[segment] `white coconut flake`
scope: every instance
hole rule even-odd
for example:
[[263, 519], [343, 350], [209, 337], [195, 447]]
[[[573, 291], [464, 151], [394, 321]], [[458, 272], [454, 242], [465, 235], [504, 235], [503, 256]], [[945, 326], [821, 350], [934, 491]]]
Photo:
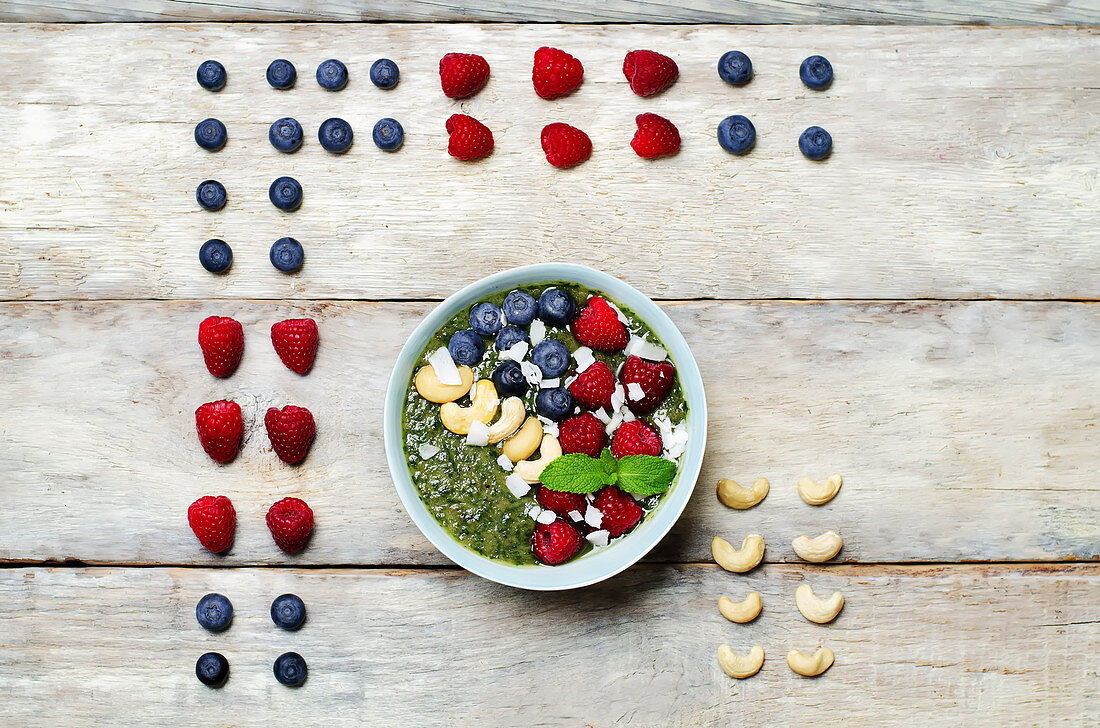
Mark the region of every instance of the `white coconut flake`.
[[542, 373], [538, 366], [528, 361], [521, 361], [520, 364], [521, 370], [528, 384], [534, 386], [539, 386], [542, 381]]
[[546, 337], [546, 326], [544, 322], [536, 319], [531, 324], [529, 330], [529, 335], [532, 347], [543, 341]]
[[586, 510], [584, 517], [585, 522], [594, 528], [599, 528], [602, 524], [602, 513], [597, 509], [589, 505]]
[[488, 425], [478, 420], [471, 420], [470, 427], [465, 441], [467, 445], [474, 446], [487, 446], [490, 434]]
[[663, 438], [665, 452], [669, 458], [674, 460], [680, 457], [686, 449], [688, 443], [689, 437], [688, 431], [686, 423], [682, 423], [674, 428], [667, 439]]
[[548, 509], [542, 511], [536, 519], [538, 523], [546, 525], [552, 523], [557, 519], [557, 514], [553, 511]]
[[500, 354], [500, 360], [512, 360], [517, 362], [522, 362], [528, 353], [530, 346], [527, 341], [519, 341], [511, 347]]
[[508, 471], [512, 471], [514, 467], [512, 461], [503, 453], [497, 458], [497, 462], [503, 470]]
[[614, 391], [611, 397], [611, 408], [613, 412], [619, 410], [626, 401], [627, 393], [623, 386], [621, 384], [617, 383]]
[[423, 443], [417, 447], [419, 457], [423, 460], [429, 460], [439, 453], [442, 450], [437, 446], [431, 444]]
[[428, 362], [433, 368], [440, 383], [444, 385], [461, 385], [463, 381], [455, 363], [449, 353], [447, 347], [441, 347], [429, 357]]
[[599, 547], [606, 546], [609, 540], [609, 531], [605, 530], [596, 530], [586, 535], [585, 538], [595, 546]]
[[653, 418], [653, 422], [658, 428], [663, 443], [671, 441], [673, 434], [673, 428], [669, 419], [664, 415], [660, 415]]
[[586, 493], [585, 496], [586, 500], [590, 503], [594, 501], [595, 495], [592, 493]]
[[595, 359], [590, 348], [586, 347], [580, 347], [573, 352], [573, 357], [577, 363], [577, 373], [579, 374], [595, 363]]
[[572, 510], [568, 512], [568, 515], [573, 522], [579, 522], [583, 520], [583, 515], [577, 510]]
[[608, 436], [611, 436], [618, 428], [624, 420], [624, 410], [617, 410], [606, 425], [605, 430]]
[[615, 312], [619, 321], [626, 325], [629, 321], [625, 314], [613, 303], [611, 301], [607, 301], [607, 303]]
[[545, 379], [540, 380], [540, 387], [545, 389], [556, 388], [560, 386], [561, 379], [559, 378]]
[[[520, 498], [526, 495], [530, 490], [530, 485], [526, 483], [522, 477], [514, 473], [510, 473], [505, 480], [505, 484], [507, 488], [514, 497]], [[532, 510], [538, 509], [538, 506], [533, 506]], [[527, 513], [531, 514], [530, 509]]]
[[636, 382], [629, 382], [626, 388], [628, 397], [630, 401], [637, 401], [642, 399], [645, 395], [644, 391], [640, 384]]
[[544, 422], [543, 431], [545, 435], [551, 435], [556, 438], [558, 437], [559, 433], [559, 427], [558, 423], [550, 421], [551, 422]]
[[660, 362], [667, 358], [667, 351], [663, 348], [650, 342], [643, 337], [632, 336], [626, 348], [625, 352], [628, 356], [635, 355], [643, 359]]
[[[526, 511], [527, 515], [534, 520], [538, 517], [542, 510], [540, 506], [536, 504], [532, 504]], [[521, 495], [516, 497], [522, 497]]]
[[605, 425], [611, 421], [611, 417], [605, 409], [602, 407], [594, 412], [595, 416]]

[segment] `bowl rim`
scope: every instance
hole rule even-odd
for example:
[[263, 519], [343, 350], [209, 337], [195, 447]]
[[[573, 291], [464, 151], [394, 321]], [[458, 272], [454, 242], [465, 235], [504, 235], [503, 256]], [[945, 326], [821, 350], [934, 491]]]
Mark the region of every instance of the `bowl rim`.
[[[424, 317], [409, 336], [395, 361], [387, 386], [383, 420], [385, 453], [393, 484], [408, 515], [433, 546], [460, 567], [491, 581], [518, 588], [539, 591], [575, 589], [597, 583], [624, 571], [649, 553], [670, 531], [686, 508], [697, 482], [705, 450], [707, 431], [707, 410], [702, 378], [695, 360], [681, 332], [658, 304], [624, 281], [592, 267], [570, 263], [539, 263], [503, 270], [470, 283], [444, 299]], [[512, 286], [549, 281], [574, 282], [602, 293], [633, 310], [655, 333], [676, 367], [688, 408], [689, 441], [676, 479], [660, 506], [624, 541], [559, 566], [515, 565], [482, 556], [458, 541], [431, 515], [414, 486], [404, 452], [402, 425], [405, 395], [417, 360], [434, 333], [457, 312], [481, 298]]]

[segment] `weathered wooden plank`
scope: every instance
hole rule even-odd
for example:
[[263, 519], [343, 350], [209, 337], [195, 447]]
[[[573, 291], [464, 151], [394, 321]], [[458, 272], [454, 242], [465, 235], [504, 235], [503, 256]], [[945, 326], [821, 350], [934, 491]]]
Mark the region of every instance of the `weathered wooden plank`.
[[[638, 566], [604, 585], [564, 594], [532, 594], [501, 587], [454, 570], [411, 571], [252, 569], [5, 569], [0, 572], [0, 717], [23, 726], [98, 726], [109, 720], [157, 727], [207, 721], [244, 726], [283, 724], [423, 726], [507, 725], [578, 726], [795, 725], [807, 720], [858, 726], [905, 725], [930, 714], [955, 725], [1065, 724], [1085, 727], [1100, 722], [1100, 631], [1095, 596], [1100, 586], [1100, 566], [1043, 567], [1029, 566], [767, 568], [739, 578], [711, 566]], [[794, 610], [793, 591], [806, 578], [820, 591], [841, 590], [847, 603], [835, 623], [811, 625]], [[742, 651], [758, 643], [768, 655], [761, 673], [736, 683], [721, 673], [714, 654], [722, 642]], [[236, 616], [228, 632], [205, 633], [194, 620], [194, 604], [204, 593], [217, 590], [233, 600]], [[812, 649], [826, 643], [837, 654], [834, 666], [817, 680], [798, 677], [783, 662], [788, 648]], [[294, 591], [307, 602], [308, 622], [295, 634], [275, 629], [266, 614], [273, 596]], [[727, 623], [714, 606], [719, 595], [737, 596], [751, 589], [761, 592], [765, 612], [750, 626]], [[270, 669], [276, 656], [291, 649], [303, 655], [310, 666], [309, 680], [295, 691], [276, 684]], [[229, 682], [218, 691], [207, 689], [194, 678], [194, 660], [211, 649], [225, 654], [231, 665]]]
[[[1100, 209], [1095, 202], [1100, 153], [1100, 33], [1092, 29], [815, 28], [411, 25], [5, 26], [0, 61], [8, 71], [0, 96], [21, 149], [7, 169], [0, 218], [0, 298], [435, 298], [488, 272], [536, 260], [570, 259], [622, 274], [652, 296], [668, 298], [1100, 298]], [[530, 53], [542, 43], [566, 47], [586, 63], [586, 82], [576, 94], [554, 103], [536, 99], [530, 87]], [[658, 98], [641, 99], [629, 93], [620, 71], [624, 51], [651, 46], [678, 59], [682, 79]], [[436, 59], [451, 49], [484, 52], [494, 75], [485, 91], [461, 104], [444, 100], [438, 88]], [[569, 172], [550, 169], [539, 150], [539, 129], [549, 121], [571, 121], [590, 132], [597, 150], [589, 162]], [[686, 143], [675, 158], [646, 163], [628, 148], [635, 113], [667, 113], [679, 126]], [[444, 120], [463, 109], [494, 128], [498, 149], [485, 161], [463, 165], [446, 156]], [[716, 123], [731, 112], [749, 114], [760, 132], [757, 150], [742, 159], [727, 155], [713, 140]], [[313, 140], [320, 121], [335, 114], [348, 119], [358, 132], [357, 144], [343, 157], [328, 156]], [[751, 53], [758, 77], [744, 89], [730, 89], [714, 73], [718, 56], [734, 45]], [[290, 232], [305, 243], [308, 263], [298, 276], [279, 275], [266, 261], [269, 243]], [[267, 124], [289, 113], [304, 123], [310, 140], [296, 155], [282, 156], [266, 143]], [[233, 272], [224, 277], [209, 276], [195, 261], [198, 245], [212, 235], [226, 238], [237, 253]], [[306, 202], [294, 215], [279, 214], [266, 199], [267, 184], [279, 174], [294, 174], [306, 187]], [[798, 62], [813, 51], [833, 59], [837, 80], [827, 93], [808, 92], [797, 79]], [[796, 152], [797, 134], [817, 122], [833, 131], [837, 149], [827, 164], [810, 163]], [[399, 154], [381, 154], [369, 141], [370, 126], [383, 115], [397, 116], [408, 130], [407, 144]], [[331, 55], [348, 61], [353, 81], [339, 95], [322, 91], [311, 79], [314, 66]], [[203, 152], [192, 141], [193, 124], [211, 114], [229, 125], [230, 145], [217, 155]], [[219, 177], [229, 188], [230, 206], [216, 215], [196, 209], [193, 188], [203, 178]], [[263, 80], [265, 65], [284, 56], [298, 64], [302, 82], [290, 93], [274, 92]], [[366, 81], [370, 61], [392, 55], [404, 69], [401, 85], [384, 94]], [[226, 62], [231, 83], [216, 95], [194, 83], [194, 67], [206, 56]], [[108, 51], [113, 72], [102, 69]]]
[[[384, 386], [399, 347], [431, 303], [316, 303], [305, 305], [216, 301], [7, 304], [0, 315], [0, 497], [0, 559], [77, 559], [95, 562], [186, 563], [435, 564], [444, 561], [412, 525], [393, 492], [383, 457], [381, 415]], [[795, 561], [790, 539], [835, 528], [846, 538], [840, 560], [869, 562], [1097, 559], [1100, 555], [1100, 500], [1097, 496], [1095, 435], [1100, 403], [1100, 307], [1077, 303], [734, 303], [694, 302], [666, 307], [695, 351], [707, 385], [711, 435], [698, 493], [656, 559], [708, 561], [710, 537], [716, 533], [735, 539], [752, 530], [765, 536], [768, 561]], [[250, 426], [240, 458], [224, 468], [212, 464], [195, 440], [193, 411], [199, 403], [225, 396], [241, 402]], [[318, 421], [318, 438], [302, 467], [286, 468], [272, 455], [261, 421], [267, 406], [291, 403], [309, 406]], [[200, 550], [185, 523], [186, 504], [204, 493], [227, 493], [238, 507], [238, 540], [230, 555], [219, 559]], [[247, 340], [244, 362], [233, 378], [217, 381], [206, 372], [195, 339], [198, 321], [214, 312], [242, 320]], [[319, 523], [310, 548], [297, 558], [286, 558], [273, 546], [262, 519], [270, 502], [297, 494], [313, 505]], [[322, 343], [314, 370], [303, 379], [285, 369], [269, 347], [268, 327], [280, 318], [305, 314], [318, 319]], [[749, 482], [760, 475], [772, 479], [772, 495], [752, 511], [731, 512], [717, 502], [712, 489], [719, 476]], [[818, 509], [803, 504], [794, 489], [798, 477], [843, 473], [845, 486], [835, 501]]]

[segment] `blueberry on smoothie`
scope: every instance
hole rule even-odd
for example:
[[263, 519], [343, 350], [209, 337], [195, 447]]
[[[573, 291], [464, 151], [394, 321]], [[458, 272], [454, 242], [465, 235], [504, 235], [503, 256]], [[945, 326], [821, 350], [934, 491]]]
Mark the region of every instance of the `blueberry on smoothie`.
[[303, 196], [303, 190], [301, 184], [295, 179], [285, 175], [274, 180], [269, 189], [269, 199], [275, 207], [285, 211], [294, 211], [300, 207]]
[[303, 140], [303, 129], [300, 123], [291, 117], [283, 117], [274, 122], [269, 129], [268, 139], [271, 144], [276, 150], [286, 153], [291, 153], [300, 148]]
[[753, 73], [752, 63], [749, 57], [741, 51], [731, 50], [722, 55], [718, 62], [718, 73], [721, 79], [727, 83], [737, 86], [744, 85], [751, 80]]
[[537, 302], [531, 295], [519, 290], [512, 290], [505, 298], [502, 305], [502, 309], [508, 321], [512, 324], [523, 326], [529, 326], [533, 321], [537, 312]]
[[369, 74], [370, 79], [378, 88], [385, 89], [390, 89], [397, 85], [399, 78], [399, 68], [395, 62], [386, 58], [377, 59], [372, 65]]
[[341, 153], [345, 151], [351, 146], [353, 139], [353, 132], [351, 126], [345, 120], [338, 118], [330, 118], [321, 123], [318, 132], [318, 140], [322, 147], [327, 151], [335, 153]]
[[214, 180], [205, 180], [198, 185], [195, 195], [198, 204], [206, 210], [215, 211], [221, 210], [225, 205], [227, 201], [227, 193], [225, 188], [221, 183]]
[[201, 598], [196, 607], [196, 618], [200, 625], [211, 632], [221, 632], [229, 627], [233, 616], [233, 607], [229, 600], [223, 595], [216, 593], [209, 593]]
[[213, 91], [220, 91], [226, 84], [227, 78], [227, 74], [226, 70], [222, 64], [213, 60], [206, 60], [198, 67], [196, 75], [199, 85], [208, 90]]
[[472, 307], [469, 315], [470, 329], [483, 336], [495, 336], [503, 326], [501, 309], [490, 302], [481, 302]]
[[482, 359], [485, 352], [485, 343], [481, 336], [471, 329], [456, 331], [451, 337], [448, 344], [448, 351], [456, 364], [464, 366], [476, 366]]
[[209, 151], [218, 151], [223, 148], [227, 140], [227, 130], [224, 124], [219, 120], [212, 118], [207, 118], [196, 125], [194, 132], [194, 139], [198, 146]]
[[229, 663], [223, 655], [215, 652], [208, 652], [198, 658], [195, 669], [196, 675], [200, 682], [209, 687], [219, 687], [223, 685], [228, 677], [229, 671]]
[[391, 118], [382, 118], [375, 125], [372, 132], [372, 138], [377, 147], [382, 150], [392, 152], [402, 147], [404, 136], [403, 128], [399, 122]]
[[542, 372], [544, 378], [556, 378], [561, 376], [569, 369], [571, 355], [567, 347], [556, 339], [545, 339], [534, 347], [531, 354], [531, 360]]
[[287, 652], [277, 658], [273, 666], [273, 671], [276, 679], [279, 683], [292, 687], [300, 686], [306, 679], [308, 670], [305, 660], [296, 652]]
[[538, 300], [538, 317], [548, 325], [563, 328], [574, 320], [576, 313], [576, 305], [571, 295], [562, 289], [553, 287], [543, 291]]
[[271, 62], [266, 71], [266, 79], [271, 86], [276, 89], [283, 90], [291, 88], [295, 83], [297, 75], [294, 65], [289, 61], [285, 59], [278, 59]]
[[506, 351], [516, 344], [522, 342], [528, 342], [529, 338], [526, 330], [518, 326], [509, 325], [501, 329], [496, 338], [495, 345], [498, 350], [502, 351]]
[[821, 90], [827, 88], [833, 80], [833, 69], [830, 62], [822, 56], [814, 55], [805, 59], [800, 66], [799, 73], [800, 78], [807, 87], [813, 90]]
[[295, 272], [301, 268], [304, 258], [304, 251], [302, 246], [295, 238], [285, 237], [277, 240], [270, 249], [269, 256], [270, 261], [275, 268], [283, 272], [290, 273]]
[[334, 59], [329, 59], [322, 62], [318, 67], [316, 73], [316, 80], [321, 87], [331, 91], [338, 91], [342, 89], [346, 86], [348, 79], [348, 71], [345, 65], [341, 61]]
[[832, 137], [826, 130], [818, 126], [811, 126], [802, 133], [798, 141], [799, 148], [803, 155], [812, 160], [821, 160], [831, 153]]
[[564, 387], [541, 389], [536, 395], [535, 406], [538, 414], [555, 422], [559, 422], [565, 419], [574, 411], [574, 400], [572, 394]]
[[284, 629], [293, 631], [299, 629], [304, 622], [306, 617], [305, 605], [301, 598], [292, 594], [283, 594], [276, 598], [271, 605], [270, 614], [275, 625]]
[[507, 360], [500, 363], [494, 371], [491, 378], [499, 395], [503, 397], [514, 396], [522, 396], [527, 392], [529, 385], [522, 371], [520, 364], [511, 360]]
[[200, 247], [199, 254], [200, 264], [208, 271], [214, 273], [222, 273], [232, 265], [232, 252], [230, 247], [225, 241], [218, 239], [209, 239]]
[[721, 147], [732, 154], [740, 155], [748, 152], [754, 145], [756, 138], [756, 131], [754, 126], [748, 118], [742, 115], [733, 115], [726, 118], [718, 125], [717, 138]]

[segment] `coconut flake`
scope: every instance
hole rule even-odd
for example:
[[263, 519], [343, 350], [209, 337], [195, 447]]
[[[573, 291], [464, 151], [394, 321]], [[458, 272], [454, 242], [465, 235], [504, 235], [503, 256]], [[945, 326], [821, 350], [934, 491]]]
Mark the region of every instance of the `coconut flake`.
[[511, 347], [500, 354], [500, 360], [512, 360], [521, 363], [528, 353], [530, 346], [527, 341], [519, 341]]
[[440, 383], [444, 385], [461, 385], [462, 381], [461, 376], [456, 365], [446, 347], [442, 347], [437, 350], [429, 357], [428, 362], [433, 368]]
[[542, 381], [542, 373], [539, 367], [528, 361], [520, 361], [520, 367], [525, 379], [530, 386], [539, 386]]
[[546, 326], [544, 322], [536, 319], [531, 324], [529, 330], [529, 335], [532, 347], [543, 341], [546, 337]]
[[[522, 477], [514, 473], [510, 473], [505, 480], [505, 485], [512, 495], [517, 498], [525, 496], [530, 490], [530, 485], [526, 483]], [[538, 506], [533, 506], [533, 509], [538, 509]], [[531, 514], [530, 509], [527, 513]]]
[[555, 388], [559, 387], [561, 382], [560, 377], [549, 379], [542, 379], [540, 382], [540, 387], [546, 389]]
[[629, 321], [625, 314], [613, 303], [609, 300], [605, 299], [610, 308], [614, 310], [619, 321], [626, 325]]
[[605, 530], [596, 530], [586, 535], [585, 538], [595, 546], [600, 547], [608, 545], [609, 535], [609, 531]]
[[667, 440], [663, 439], [665, 452], [669, 458], [674, 460], [684, 453], [688, 444], [689, 436], [686, 423], [682, 423], [675, 427]]
[[583, 515], [577, 510], [572, 510], [568, 512], [568, 515], [573, 522], [579, 522], [583, 520]]
[[630, 401], [637, 401], [643, 399], [645, 395], [644, 391], [640, 384], [636, 382], [631, 382], [627, 384], [626, 390]]
[[616, 386], [611, 398], [611, 410], [614, 412], [618, 410], [626, 401], [627, 393], [624, 387], [620, 384], [616, 382]]
[[471, 421], [469, 430], [465, 441], [467, 445], [476, 446], [487, 446], [490, 434], [488, 425], [478, 420]]
[[497, 462], [503, 470], [508, 471], [512, 471], [514, 466], [511, 460], [503, 453], [497, 458]]
[[594, 412], [595, 416], [605, 425], [611, 421], [611, 417], [605, 409], [602, 407]]
[[548, 422], [544, 422], [543, 431], [545, 435], [551, 435], [556, 438], [558, 437], [559, 433], [559, 425], [555, 422], [552, 421]]
[[547, 525], [557, 520], [557, 516], [554, 511], [547, 509], [542, 511], [536, 519], [537, 522], [541, 524]]
[[418, 455], [423, 460], [429, 460], [439, 453], [442, 450], [437, 446], [427, 443], [418, 444]]
[[590, 348], [586, 347], [580, 347], [573, 352], [573, 357], [577, 363], [577, 373], [579, 374], [595, 363], [595, 359]]
[[[532, 504], [526, 511], [527, 515], [534, 520], [538, 517], [542, 510], [540, 506], [536, 504]], [[521, 495], [516, 497], [522, 497]], [[523, 483], [526, 485], [526, 482]]]
[[650, 342], [643, 337], [632, 336], [626, 348], [625, 352], [628, 356], [635, 355], [643, 359], [660, 362], [667, 358], [667, 351], [663, 348]]
[[597, 509], [589, 505], [586, 510], [584, 517], [585, 522], [594, 528], [599, 528], [602, 524], [602, 513]]
[[624, 419], [624, 410], [617, 410], [606, 425], [605, 430], [608, 436], [611, 436], [614, 432], [622, 423]]

